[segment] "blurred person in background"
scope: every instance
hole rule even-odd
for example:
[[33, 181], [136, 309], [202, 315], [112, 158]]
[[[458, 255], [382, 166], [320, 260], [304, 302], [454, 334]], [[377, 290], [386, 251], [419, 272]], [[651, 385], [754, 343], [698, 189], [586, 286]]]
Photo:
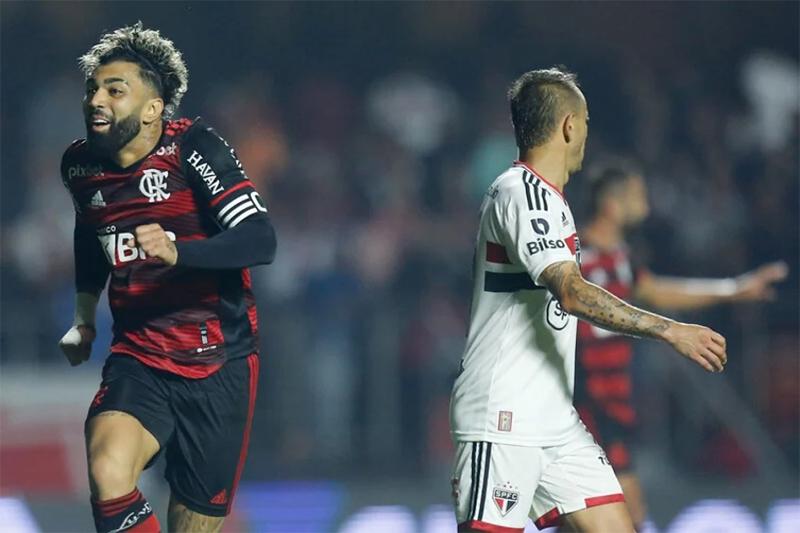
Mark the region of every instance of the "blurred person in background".
[[170, 120], [187, 88], [188, 70], [173, 43], [139, 24], [107, 33], [78, 61], [86, 76], [83, 107], [88, 137], [74, 142], [64, 154], [61, 166], [62, 179], [73, 199], [76, 214], [74, 237], [77, 296], [74, 324], [59, 343], [73, 367], [88, 359], [95, 336], [95, 315], [98, 299], [110, 275], [109, 300], [114, 319], [114, 337], [100, 387], [89, 409], [85, 428], [92, 510], [97, 531], [161, 531], [149, 502], [136, 487], [138, 477], [162, 451], [166, 451], [166, 475], [171, 491], [168, 514], [169, 531], [218, 531], [230, 510], [246, 454], [258, 377], [257, 321], [248, 267], [272, 262], [277, 242], [265, 206], [245, 174], [232, 148], [201, 120]]
[[452, 485], [459, 531], [523, 531], [529, 515], [540, 529], [563, 523], [577, 531], [634, 531], [621, 488], [607, 457], [580, 421], [573, 403], [577, 317], [610, 331], [667, 341], [676, 351], [711, 372], [721, 372], [727, 359], [725, 338], [712, 330], [698, 325], [684, 324], [635, 308], [580, 276], [580, 245], [572, 214], [562, 192], [571, 175], [581, 169], [588, 130], [588, 107], [575, 75], [560, 68], [527, 72], [514, 82], [508, 93], [520, 160], [493, 182], [483, 202], [474, 263], [473, 301], [465, 351], [452, 395], [451, 430], [457, 448]]
[[[652, 274], [642, 265], [636, 265], [625, 239], [627, 231], [638, 227], [650, 213], [644, 173], [629, 161], [615, 160], [601, 163], [594, 169], [590, 178], [590, 217], [581, 233], [581, 271], [586, 279], [621, 299], [629, 299], [646, 306], [671, 310], [699, 309], [723, 303], [772, 300], [776, 297], [772, 284], [783, 280], [787, 274], [787, 266], [781, 262], [771, 263], [733, 279], [706, 279], [668, 278]], [[635, 527], [639, 530], [646, 517], [646, 510], [638, 479], [633, 470], [631, 451], [636, 415], [632, 402], [631, 363], [634, 345], [629, 337], [580, 321], [578, 328], [575, 405], [584, 423], [606, 453], [617, 474]]]

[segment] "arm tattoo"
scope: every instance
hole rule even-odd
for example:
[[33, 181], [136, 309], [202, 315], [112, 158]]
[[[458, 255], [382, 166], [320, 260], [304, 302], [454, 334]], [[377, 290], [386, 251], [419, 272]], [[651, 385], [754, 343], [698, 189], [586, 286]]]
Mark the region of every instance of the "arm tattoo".
[[663, 317], [637, 308], [614, 296], [605, 290], [583, 279], [576, 263], [568, 261], [551, 265], [542, 272], [540, 278], [552, 293], [569, 312], [588, 322], [605, 329], [633, 336], [656, 338], [662, 338], [664, 332], [670, 328], [670, 322]]

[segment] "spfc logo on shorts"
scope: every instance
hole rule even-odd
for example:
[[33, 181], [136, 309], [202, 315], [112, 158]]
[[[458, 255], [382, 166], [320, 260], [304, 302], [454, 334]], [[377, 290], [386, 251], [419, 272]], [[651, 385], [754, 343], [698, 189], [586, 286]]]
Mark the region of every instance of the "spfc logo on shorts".
[[519, 500], [519, 493], [515, 491], [509, 490], [507, 488], [495, 487], [493, 494], [493, 499], [499, 510], [502, 516], [505, 516], [512, 508], [516, 506]]

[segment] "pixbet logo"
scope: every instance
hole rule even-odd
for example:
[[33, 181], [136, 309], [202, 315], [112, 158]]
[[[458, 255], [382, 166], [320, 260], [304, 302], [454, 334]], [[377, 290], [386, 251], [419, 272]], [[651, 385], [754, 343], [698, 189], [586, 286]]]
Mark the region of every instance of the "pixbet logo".
[[565, 243], [561, 240], [556, 240], [550, 239], [540, 238], [534, 241], [526, 243], [528, 250], [529, 254], [533, 255], [547, 249], [551, 249], [564, 248], [566, 247]]
[[99, 165], [82, 165], [77, 166], [69, 167], [68, 174], [68, 179], [78, 178], [95, 177], [103, 174], [103, 168]]
[[156, 155], [161, 156], [167, 155], [170, 156], [175, 155], [176, 151], [176, 143], [173, 142], [171, 145], [166, 146], [162, 146], [157, 150]]
[[[144, 251], [139, 247], [129, 245], [128, 243], [133, 242], [134, 234], [127, 232], [98, 235], [98, 236], [107, 258], [112, 266], [116, 266], [138, 260], [146, 260], [147, 257]], [[165, 231], [167, 236], [172, 242], [176, 241], [176, 235], [170, 231]]]

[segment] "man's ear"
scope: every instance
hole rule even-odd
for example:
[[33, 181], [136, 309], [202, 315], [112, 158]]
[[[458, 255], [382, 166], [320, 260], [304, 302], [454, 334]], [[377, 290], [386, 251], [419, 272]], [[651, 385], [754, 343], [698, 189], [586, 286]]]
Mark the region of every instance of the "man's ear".
[[570, 113], [565, 116], [562, 123], [562, 132], [565, 142], [569, 143], [574, 135], [574, 128], [575, 114]]
[[155, 98], [148, 101], [143, 114], [142, 119], [145, 124], [150, 124], [154, 122], [161, 117], [164, 109], [164, 101], [160, 98]]

